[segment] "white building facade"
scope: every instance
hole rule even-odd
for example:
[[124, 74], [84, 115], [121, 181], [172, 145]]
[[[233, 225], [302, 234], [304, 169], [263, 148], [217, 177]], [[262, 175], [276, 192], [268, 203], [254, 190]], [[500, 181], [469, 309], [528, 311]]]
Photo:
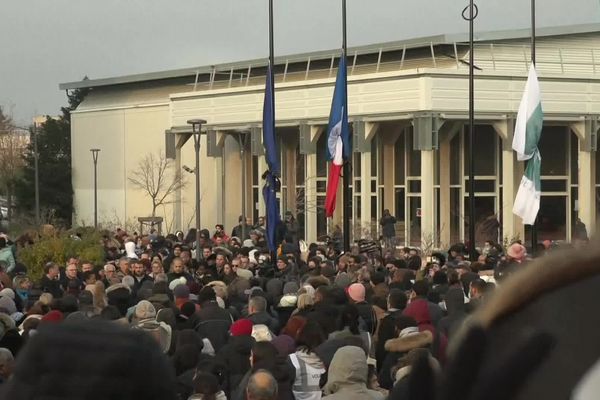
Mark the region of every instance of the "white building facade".
[[[399, 244], [443, 246], [466, 239], [470, 221], [475, 220], [478, 244], [489, 237], [501, 241], [525, 237], [528, 231], [511, 211], [524, 166], [511, 149], [514, 122], [529, 67], [529, 41], [515, 33], [494, 36], [476, 43], [475, 120], [475, 217], [468, 217], [468, 47], [448, 37], [433, 37], [411, 42], [383, 44], [348, 50], [348, 89], [349, 113], [353, 134], [352, 224], [354, 238], [379, 235], [378, 219], [386, 208], [400, 220], [396, 228]], [[75, 224], [93, 221], [93, 166], [89, 149], [101, 148], [98, 164], [99, 222], [120, 224], [149, 215], [151, 202], [141, 192], [132, 188], [128, 178], [144, 154], [163, 152], [173, 160], [173, 172], [194, 166], [195, 154], [187, 121], [195, 117], [207, 120], [201, 144], [201, 225], [211, 230], [221, 222], [229, 233], [243, 211], [254, 220], [264, 213], [261, 175], [266, 169], [261, 129], [266, 60], [62, 84], [61, 89], [93, 88], [72, 116], [73, 185], [75, 196]], [[538, 39], [537, 60], [545, 117], [540, 147], [542, 159], [542, 192], [538, 240], [570, 240], [576, 218], [580, 218], [591, 234], [595, 230], [600, 189], [596, 155], [600, 110], [600, 27], [554, 31]], [[281, 211], [292, 211], [300, 223], [303, 237], [308, 241], [316, 241], [341, 222], [341, 203], [330, 222], [323, 217], [327, 170], [325, 136], [339, 51], [276, 58], [276, 121], [282, 168]], [[187, 229], [195, 225], [195, 191], [193, 175], [188, 175], [188, 183], [159, 213], [165, 220], [165, 230]], [[241, 131], [247, 136], [243, 160], [235, 135]], [[244, 186], [241, 163], [246, 163], [248, 175]], [[494, 218], [500, 223], [497, 230], [487, 229]], [[246, 205], [242, 205], [242, 191], [246, 191]]]

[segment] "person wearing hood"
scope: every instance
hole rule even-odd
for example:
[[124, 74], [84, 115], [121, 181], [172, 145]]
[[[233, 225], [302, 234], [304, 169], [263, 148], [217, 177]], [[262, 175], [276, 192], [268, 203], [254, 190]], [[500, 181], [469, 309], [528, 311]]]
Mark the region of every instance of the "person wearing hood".
[[319, 324], [313, 321], [309, 320], [298, 333], [296, 340], [298, 348], [295, 353], [289, 355], [289, 358], [296, 371], [293, 387], [293, 393], [296, 400], [320, 400], [322, 395], [320, 385], [321, 375], [325, 373], [325, 367], [318, 355], [315, 353], [315, 349], [325, 341], [325, 336]]
[[420, 332], [418, 326], [417, 321], [413, 318], [405, 316], [398, 316], [396, 320], [396, 337], [388, 340], [385, 343], [384, 348], [387, 353], [379, 371], [378, 380], [381, 387], [388, 390], [392, 389], [395, 380], [392, 375], [393, 368], [402, 357], [411, 350], [419, 348], [428, 348], [432, 345], [433, 339], [432, 333], [427, 330]]
[[446, 336], [438, 331], [436, 322], [432, 316], [431, 309], [437, 307], [441, 314], [441, 309], [436, 305], [417, 295], [424, 292], [426, 297], [426, 290], [421, 287], [427, 287], [427, 283], [423, 281], [416, 281], [411, 297], [411, 301], [407, 308], [404, 310], [403, 315], [414, 318], [418, 325], [419, 332], [428, 331], [433, 335], [432, 351], [432, 355], [443, 365], [445, 361], [446, 354], [447, 340]]
[[126, 257], [132, 260], [136, 259], [137, 261], [138, 257], [135, 250], [136, 250], [136, 246], [134, 242], [132, 241], [128, 241], [124, 244], [126, 255]]
[[322, 400], [384, 400], [383, 393], [368, 389], [367, 384], [368, 368], [366, 354], [362, 348], [354, 346], [346, 346], [341, 348], [336, 352], [330, 365], [327, 383], [324, 387], [324, 391], [325, 395]]
[[412, 315], [414, 312], [414, 308], [424, 304], [427, 306], [429, 317], [429, 321], [433, 327], [437, 325], [443, 316], [443, 312], [438, 305], [427, 300], [430, 288], [429, 283], [425, 280], [419, 280], [414, 283], [410, 296], [409, 304], [404, 313], [406, 315], [412, 316], [419, 321], [419, 319]]
[[267, 306], [267, 302], [265, 298], [261, 296], [254, 296], [250, 298], [248, 304], [248, 319], [255, 325], [266, 325], [272, 333], [277, 334], [279, 333], [279, 321], [270, 315], [266, 310]]
[[224, 390], [228, 398], [239, 385], [244, 375], [250, 368], [250, 356], [252, 347], [256, 340], [251, 336], [253, 323], [247, 319], [240, 319], [231, 325], [230, 330], [230, 337], [228, 343], [217, 352], [216, 361], [224, 366], [225, 375]]

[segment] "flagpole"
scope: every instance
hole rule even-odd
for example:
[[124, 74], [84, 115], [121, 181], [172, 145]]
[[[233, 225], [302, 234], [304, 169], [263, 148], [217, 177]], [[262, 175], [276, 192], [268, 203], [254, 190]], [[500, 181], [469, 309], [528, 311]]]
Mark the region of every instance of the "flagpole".
[[[343, 243], [344, 251], [349, 252], [350, 250], [350, 220], [352, 216], [352, 197], [350, 188], [351, 170], [351, 158], [344, 161], [343, 172], [343, 194], [342, 198], [343, 210]], [[342, 57], [346, 57], [347, 53], [347, 39], [346, 16], [346, 0], [342, 0]], [[347, 96], [347, 90], [345, 90], [346, 95], [345, 104], [348, 105]]]
[[471, 262], [476, 261], [475, 234], [475, 214], [474, 177], [474, 20], [478, 14], [478, 10], [473, 0], [470, 0], [470, 4], [463, 10], [462, 17], [469, 22], [469, 147], [468, 151], [469, 157], [469, 243], [469, 258]]
[[271, 88], [271, 109], [273, 110], [272, 127], [274, 133], [275, 131], [275, 101], [274, 78], [274, 45], [273, 22], [273, 0], [269, 0], [269, 63], [270, 67], [267, 72], [270, 74]]
[[[536, 5], [535, 0], [531, 0], [531, 62], [535, 67], [536, 61], [536, 18], [535, 11]], [[535, 256], [537, 251], [537, 216], [531, 228], [532, 256]], [[528, 161], [532, 163], [532, 160]]]

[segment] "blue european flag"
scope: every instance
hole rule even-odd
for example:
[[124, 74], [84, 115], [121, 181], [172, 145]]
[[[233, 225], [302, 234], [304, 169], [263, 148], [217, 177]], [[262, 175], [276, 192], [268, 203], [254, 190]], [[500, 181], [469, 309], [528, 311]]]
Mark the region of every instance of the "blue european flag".
[[274, 105], [274, 94], [273, 96], [274, 86], [271, 77], [272, 73], [270, 64], [269, 64], [266, 78], [266, 82], [263, 111], [263, 143], [265, 150], [265, 155], [268, 166], [271, 173], [277, 176], [280, 176], [280, 165], [277, 146], [275, 138], [274, 123], [275, 114]]

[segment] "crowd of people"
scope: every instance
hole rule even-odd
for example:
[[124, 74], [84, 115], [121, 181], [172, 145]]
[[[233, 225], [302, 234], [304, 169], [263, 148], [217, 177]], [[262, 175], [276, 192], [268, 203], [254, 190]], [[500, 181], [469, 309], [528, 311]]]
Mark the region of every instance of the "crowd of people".
[[105, 264], [97, 266], [73, 253], [64, 266], [47, 259], [42, 279], [33, 282], [27, 275], [27, 266], [20, 264], [18, 248], [5, 236], [0, 237], [0, 386], [5, 398], [137, 398], [230, 400], [411, 399], [408, 381], [415, 360], [427, 357], [435, 370], [445, 366], [448, 344], [469, 314], [481, 306], [497, 283], [529, 259], [524, 246], [515, 242], [506, 249], [489, 241], [480, 249], [478, 259], [469, 261], [466, 245], [456, 244], [446, 251], [423, 256], [417, 248], [378, 247], [370, 241], [358, 241], [348, 253], [342, 254], [335, 241], [320, 245], [299, 243], [292, 215], [285, 216], [289, 229], [276, 253], [266, 249], [264, 218], [254, 226], [242, 218], [229, 237], [223, 225], [216, 225], [213, 232], [200, 230], [200, 247], [195, 248], [196, 230], [163, 236], [154, 231], [141, 235], [120, 229], [104, 233]]

